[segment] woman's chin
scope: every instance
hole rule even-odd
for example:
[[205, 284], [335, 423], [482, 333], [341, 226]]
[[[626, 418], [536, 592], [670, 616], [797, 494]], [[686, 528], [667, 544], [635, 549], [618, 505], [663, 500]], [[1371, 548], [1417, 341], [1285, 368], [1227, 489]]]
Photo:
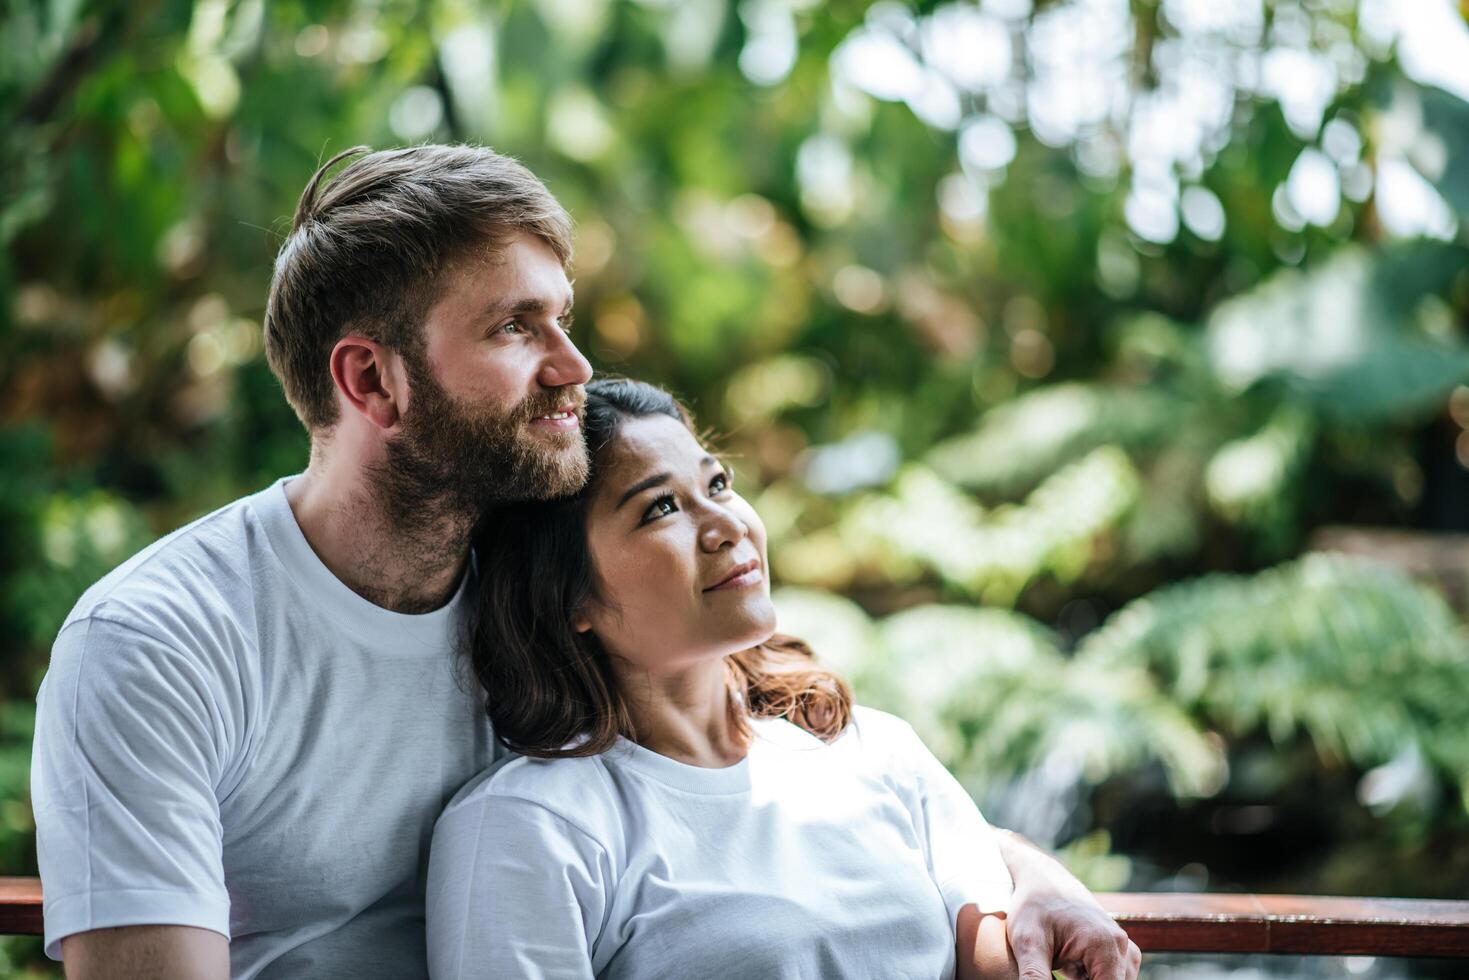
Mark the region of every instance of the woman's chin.
[[748, 649], [765, 643], [776, 633], [776, 619], [774, 607], [767, 599], [765, 613], [758, 621], [753, 623], [747, 641], [742, 649]]
[[773, 607], [769, 607], [767, 615], [753, 616], [741, 623], [731, 623], [728, 630], [714, 647], [723, 651], [722, 656], [743, 652], [762, 645], [770, 639], [776, 631], [776, 625]]
[[761, 630], [756, 638], [747, 647], [753, 647], [761, 645], [767, 642], [773, 637], [776, 632], [773, 617], [769, 628]]

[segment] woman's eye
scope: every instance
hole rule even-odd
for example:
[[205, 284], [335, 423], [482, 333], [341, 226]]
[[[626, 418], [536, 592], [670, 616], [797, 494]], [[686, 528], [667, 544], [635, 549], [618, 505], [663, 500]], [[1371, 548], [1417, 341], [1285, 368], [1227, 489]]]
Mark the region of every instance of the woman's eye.
[[671, 495], [665, 495], [656, 499], [644, 513], [642, 524], [676, 512], [677, 508]]

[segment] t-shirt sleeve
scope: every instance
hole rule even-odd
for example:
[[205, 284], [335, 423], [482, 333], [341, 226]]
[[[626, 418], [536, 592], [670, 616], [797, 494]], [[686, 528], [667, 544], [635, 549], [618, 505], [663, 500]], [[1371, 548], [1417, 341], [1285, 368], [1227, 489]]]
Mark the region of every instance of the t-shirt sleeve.
[[995, 830], [988, 824], [970, 795], [934, 755], [905, 721], [863, 708], [866, 716], [861, 725], [863, 742], [877, 741], [880, 755], [893, 770], [892, 777], [906, 783], [904, 795], [917, 825], [926, 836], [931, 872], [943, 896], [952, 922], [965, 904], [976, 904], [981, 912], [1006, 912], [1014, 884], [1001, 854]]
[[53, 646], [51, 664], [39, 694], [31, 777], [39, 866], [43, 884], [46, 953], [58, 959], [62, 937], [105, 927], [151, 924], [196, 926], [229, 935], [229, 901], [223, 877], [221, 827], [216, 793], [226, 726], [200, 663], [133, 627], [107, 619], [85, 618], [66, 625]]
[[534, 977], [564, 980], [593, 978], [592, 956], [608, 907], [611, 870], [606, 851], [589, 835], [540, 803], [516, 797], [485, 793], [453, 807], [441, 817], [434, 832], [429, 865], [426, 917], [430, 976], [438, 980]]

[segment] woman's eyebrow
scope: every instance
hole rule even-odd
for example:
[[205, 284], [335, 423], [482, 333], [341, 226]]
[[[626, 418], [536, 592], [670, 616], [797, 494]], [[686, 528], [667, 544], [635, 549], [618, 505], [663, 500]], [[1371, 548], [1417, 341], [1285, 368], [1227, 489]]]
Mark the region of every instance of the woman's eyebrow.
[[643, 491], [667, 482], [671, 479], [671, 473], [663, 472], [643, 479], [625, 491], [618, 501], [613, 510], [619, 509], [631, 499]]
[[[619, 509], [631, 499], [643, 491], [667, 482], [671, 481], [671, 473], [663, 472], [648, 477], [635, 484], [622, 494], [613, 510]], [[706, 468], [711, 465], [723, 466], [719, 460], [711, 455], [705, 455], [700, 461], [700, 465]]]

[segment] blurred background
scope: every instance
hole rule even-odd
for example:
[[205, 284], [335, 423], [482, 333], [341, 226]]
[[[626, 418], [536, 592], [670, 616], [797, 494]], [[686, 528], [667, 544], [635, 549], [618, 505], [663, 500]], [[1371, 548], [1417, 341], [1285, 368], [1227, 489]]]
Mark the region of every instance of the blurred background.
[[[669, 385], [717, 434], [768, 526], [783, 624], [854, 680], [861, 699], [908, 717], [997, 822], [1052, 847], [1095, 889], [1254, 891], [1462, 898], [1469, 892], [1469, 263], [1469, 35], [1465, 8], [1443, 0], [1087, 0], [821, 4], [811, 0], [535, 0], [355, 0], [339, 2], [9, 0], [0, 33], [0, 872], [35, 873], [27, 781], [34, 694], [58, 625], [86, 585], [160, 534], [305, 465], [307, 441], [261, 356], [260, 323], [272, 261], [300, 191], [321, 160], [353, 144], [478, 141], [524, 160], [577, 218], [578, 342], [598, 367]], [[1381, 960], [1154, 958], [1151, 976], [1450, 976], [1448, 965]], [[49, 975], [33, 939], [0, 944], [0, 975]]]

